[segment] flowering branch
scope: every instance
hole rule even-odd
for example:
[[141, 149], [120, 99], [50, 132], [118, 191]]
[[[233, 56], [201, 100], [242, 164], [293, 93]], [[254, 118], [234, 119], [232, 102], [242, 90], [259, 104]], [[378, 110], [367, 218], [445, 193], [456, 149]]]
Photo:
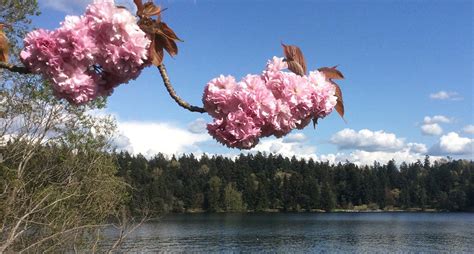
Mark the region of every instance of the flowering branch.
[[[165, 67], [162, 63], [165, 49], [172, 57], [178, 53], [177, 41], [181, 41], [175, 33], [161, 18], [162, 9], [151, 1], [144, 3], [140, 0], [134, 0], [137, 7], [138, 22], [126, 9], [115, 6], [113, 1], [107, 2], [95, 2], [89, 5], [84, 16], [66, 19], [62, 27], [54, 31], [37, 30], [29, 33], [25, 40], [25, 47], [21, 55], [21, 59], [25, 67], [8, 64], [9, 42], [2, 28], [7, 25], [0, 22], [0, 68], [13, 72], [23, 74], [33, 73], [40, 74], [52, 80], [51, 84], [59, 97], [64, 98], [74, 104], [82, 104], [99, 96], [108, 95], [112, 92], [113, 88], [138, 76], [142, 68], [150, 64], [157, 66], [162, 77], [165, 86], [168, 92], [178, 105], [192, 112], [206, 113], [204, 108], [191, 105], [177, 95], [170, 81]], [[101, 39], [95, 35], [110, 33], [110, 27], [121, 31], [127, 35], [120, 38], [133, 38], [133, 40], [117, 42], [109, 38]], [[120, 22], [114, 21], [110, 17], [118, 14], [124, 18]], [[70, 44], [60, 44], [65, 41], [81, 42], [72, 48]], [[100, 26], [96, 24], [97, 20], [111, 24], [108, 26]], [[60, 52], [69, 52], [64, 57]], [[93, 31], [92, 27], [101, 29]], [[126, 62], [120, 59], [128, 59]]]
[[[295, 129], [302, 129], [312, 121], [315, 126], [318, 120], [328, 115], [335, 109], [343, 118], [344, 108], [341, 89], [333, 80], [345, 78], [336, 67], [323, 67], [308, 73], [304, 55], [298, 46], [282, 44], [285, 58], [275, 57], [267, 63], [265, 70], [261, 74], [245, 76], [240, 82], [231, 76], [221, 76], [210, 81], [204, 89], [203, 101], [204, 107], [193, 106], [178, 96], [172, 85], [163, 62], [164, 52], [174, 57], [178, 52], [177, 42], [181, 41], [174, 31], [161, 19], [162, 9], [151, 1], [133, 0], [137, 8], [136, 17], [127, 10], [116, 6], [113, 0], [96, 0], [87, 7], [85, 14], [79, 17], [67, 17], [59, 29], [49, 31], [41, 29], [31, 32], [26, 36], [20, 58], [25, 67], [19, 67], [8, 64], [8, 45], [4, 35], [0, 43], [1, 68], [20, 73], [38, 73], [49, 79], [56, 96], [77, 105], [82, 104], [101, 96], [109, 96], [117, 86], [137, 78], [144, 67], [152, 65], [157, 67], [167, 90], [172, 99], [181, 107], [191, 112], [207, 113], [214, 118], [214, 122], [207, 125], [207, 131], [218, 141], [229, 147], [243, 149], [250, 149], [258, 144], [260, 138], [270, 136], [283, 137]], [[119, 15], [120, 19], [112, 18]]]
[[192, 112], [205, 113], [207, 113], [205, 109], [200, 107], [191, 105], [187, 102], [185, 101], [177, 95], [171, 83], [169, 78], [165, 67], [164, 64], [161, 64], [157, 66], [161, 76], [163, 80], [163, 82], [168, 92], [178, 105]]
[[[176, 93], [170, 80], [165, 67], [163, 63], [158, 66], [158, 69], [162, 78], [164, 86], [165, 86], [169, 94], [177, 104], [183, 108], [188, 110], [192, 112], [205, 113], [207, 112], [204, 108], [192, 105], [185, 101], [180, 97]], [[23, 74], [32, 74], [27, 68], [22, 66], [18, 66], [4, 62], [0, 62], [0, 69], [6, 69], [12, 72]]]

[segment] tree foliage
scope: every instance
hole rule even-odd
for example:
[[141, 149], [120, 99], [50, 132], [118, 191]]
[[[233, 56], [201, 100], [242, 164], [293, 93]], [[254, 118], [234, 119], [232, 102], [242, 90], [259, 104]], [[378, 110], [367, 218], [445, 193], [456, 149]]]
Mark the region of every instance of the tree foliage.
[[[332, 165], [326, 162], [288, 158], [271, 154], [241, 155], [233, 160], [222, 156], [209, 157], [205, 155], [198, 159], [192, 155], [168, 158], [160, 154], [148, 160], [141, 155], [135, 156], [123, 152], [118, 154], [119, 172], [135, 189], [132, 200], [137, 199], [132, 205], [131, 210], [144, 206], [148, 207], [155, 213], [193, 211], [208, 211], [212, 212], [244, 210], [257, 211], [304, 211], [348, 209], [361, 210], [386, 209], [422, 210], [430, 209], [456, 211], [472, 209], [474, 205], [474, 162], [458, 160], [429, 163], [419, 162], [397, 166], [393, 160], [384, 165], [377, 163], [371, 166], [358, 166], [349, 162]], [[159, 202], [148, 202], [148, 200], [159, 200]]]
[[[56, 99], [52, 92], [40, 77], [14, 74], [0, 70], [0, 91], [2, 100], [0, 107], [0, 253], [23, 251], [39, 252], [74, 249], [94, 249], [98, 234], [111, 217], [119, 215], [127, 201], [127, 186], [123, 180], [116, 176], [117, 169], [114, 156], [110, 154], [110, 141], [115, 129], [113, 120], [107, 117], [97, 117], [91, 114], [91, 110], [103, 107], [105, 101], [99, 100], [86, 106], [75, 107]], [[30, 21], [28, 16], [37, 12], [37, 1], [7, 1], [0, 1], [0, 21], [11, 24], [10, 38], [12, 50], [18, 51], [18, 36], [22, 36]]]

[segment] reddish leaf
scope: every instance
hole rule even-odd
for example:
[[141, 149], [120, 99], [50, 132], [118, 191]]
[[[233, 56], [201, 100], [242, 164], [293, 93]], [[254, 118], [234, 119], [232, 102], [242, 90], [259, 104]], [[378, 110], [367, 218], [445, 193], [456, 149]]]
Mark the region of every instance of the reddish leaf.
[[[161, 21], [161, 12], [164, 10], [157, 6], [151, 1], [142, 4], [142, 0], [134, 0], [138, 10], [137, 14], [140, 18], [138, 24], [142, 31], [144, 31], [152, 40], [152, 44], [150, 47], [150, 58], [152, 63], [157, 66], [162, 63], [164, 55], [164, 50], [166, 50], [170, 56], [174, 56], [178, 54], [178, 47], [175, 41], [181, 41], [174, 31], [165, 23]], [[156, 15], [156, 19], [151, 18]]]
[[344, 77], [342, 73], [338, 70], [337, 71], [337, 66], [333, 66], [335, 67], [323, 67], [318, 69], [318, 71], [322, 72], [327, 78], [331, 80], [332, 79], [344, 79]]
[[4, 32], [3, 33], [4, 24], [0, 23], [0, 62], [8, 62], [9, 56], [9, 42]]
[[336, 83], [332, 82], [333, 85], [335, 86], [336, 90], [335, 96], [337, 97], [337, 103], [335, 107], [336, 110], [343, 119], [344, 119], [344, 106], [343, 101], [342, 92], [340, 88]]
[[164, 55], [163, 50], [163, 49], [156, 41], [156, 39], [152, 39], [152, 41], [149, 51], [150, 49], [150, 55], [151, 61], [153, 65], [158, 66], [162, 63]]
[[294, 61], [286, 61], [288, 65], [288, 69], [294, 73], [298, 75], [303, 76], [305, 75], [305, 72], [303, 68], [298, 62]]
[[138, 25], [144, 33], [145, 32], [150, 38], [154, 36], [152, 36], [155, 32], [154, 26], [155, 26], [153, 21], [151, 19], [147, 18], [140, 18], [139, 22], [138, 20]]
[[336, 79], [344, 79], [344, 77], [342, 73], [338, 70], [337, 71], [337, 66], [333, 66], [335, 67], [323, 67], [318, 69], [318, 71], [322, 72], [330, 81], [335, 87], [336, 91], [335, 95], [337, 98], [337, 103], [335, 107], [336, 110], [343, 119], [344, 119], [344, 110], [345, 112], [344, 106], [342, 92], [341, 88], [335, 83], [331, 80]]
[[142, 0], [134, 0], [134, 2], [137, 8], [137, 15], [140, 16], [141, 11], [142, 13], [143, 7]]
[[182, 41], [182, 40], [178, 38], [178, 37], [175, 33], [166, 23], [162, 22], [161, 21], [158, 25], [159, 28], [163, 33], [166, 37], [172, 40]]
[[159, 14], [161, 13], [161, 9], [158, 5], [157, 7], [153, 2], [146, 2], [143, 6], [143, 7], [140, 13], [141, 13], [140, 17], [141, 16], [149, 18], [153, 16], [158, 16], [158, 18], [157, 18], [159, 21]]
[[293, 72], [299, 75], [303, 76], [306, 74], [307, 70], [306, 64], [303, 53], [302, 52], [299, 47], [292, 45], [286, 45], [282, 43], [282, 46], [284, 51], [285, 59], [288, 64], [289, 68], [288, 69]]
[[168, 39], [165, 35], [164, 37], [161, 33], [157, 33], [155, 38], [157, 47], [159, 47], [158, 46], [167, 51], [169, 55], [173, 57], [174, 56], [178, 54], [178, 49], [177, 45], [174, 40]]

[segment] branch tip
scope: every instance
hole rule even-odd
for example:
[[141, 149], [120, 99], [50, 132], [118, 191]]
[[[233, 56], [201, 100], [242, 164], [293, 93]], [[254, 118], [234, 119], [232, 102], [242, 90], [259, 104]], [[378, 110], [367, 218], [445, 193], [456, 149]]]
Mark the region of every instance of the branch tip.
[[0, 69], [6, 69], [12, 72], [18, 73], [21, 74], [31, 74], [31, 73], [27, 68], [22, 66], [18, 66], [4, 62], [0, 62]]

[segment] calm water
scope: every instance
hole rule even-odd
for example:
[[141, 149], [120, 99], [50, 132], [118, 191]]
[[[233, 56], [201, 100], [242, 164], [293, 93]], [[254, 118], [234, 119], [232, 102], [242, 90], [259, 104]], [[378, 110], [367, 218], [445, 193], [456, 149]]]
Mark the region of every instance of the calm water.
[[197, 214], [175, 215], [166, 216], [159, 221], [145, 224], [128, 238], [125, 242], [122, 249], [123, 253], [136, 252], [144, 253], [155, 252], [254, 252], [301, 253], [324, 252], [417, 252], [474, 253], [474, 213], [339, 213], [317, 214], [302, 213], [294, 214], [278, 214]]

